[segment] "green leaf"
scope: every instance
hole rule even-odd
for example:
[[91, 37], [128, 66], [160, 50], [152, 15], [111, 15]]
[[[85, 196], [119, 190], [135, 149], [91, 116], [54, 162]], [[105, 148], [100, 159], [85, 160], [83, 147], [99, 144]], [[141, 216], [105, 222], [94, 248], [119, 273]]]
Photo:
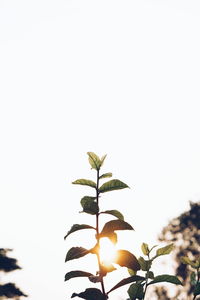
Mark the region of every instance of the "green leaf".
[[195, 262], [191, 260], [186, 256], [182, 256], [184, 257], [181, 257], [181, 262], [185, 264], [189, 265], [194, 268], [197, 269], [199, 268], [199, 262]]
[[143, 254], [147, 256], [148, 254], [149, 256], [150, 251], [148, 245], [149, 244], [143, 243], [141, 247]]
[[107, 296], [104, 296], [100, 290], [95, 288], [87, 288], [84, 292], [78, 293], [80, 294], [74, 293], [72, 294], [71, 298], [78, 297], [88, 300], [106, 300], [107, 298]]
[[150, 285], [156, 283], [163, 282], [167, 282], [172, 283], [178, 285], [182, 285], [181, 281], [175, 276], [171, 275], [163, 274], [165, 275], [160, 275], [155, 277], [154, 280], [153, 280], [147, 284]]
[[65, 281], [66, 281], [72, 278], [81, 277], [89, 277], [94, 275], [92, 274], [91, 273], [77, 270], [78, 271], [72, 271], [65, 274]]
[[194, 296], [196, 296], [200, 294], [200, 282], [197, 282], [194, 288], [194, 293], [193, 291]]
[[99, 157], [93, 152], [87, 152], [88, 156], [89, 156], [88, 159], [90, 164], [92, 168], [92, 169], [99, 170], [101, 166], [101, 161]]
[[105, 156], [102, 156], [101, 161], [101, 166], [102, 166], [107, 155], [103, 155]]
[[94, 181], [85, 179], [79, 179], [73, 182], [72, 183], [72, 184], [76, 184], [89, 186], [95, 188], [96, 188], [96, 183]]
[[136, 275], [132, 276], [131, 276], [122, 280], [118, 283], [112, 288], [111, 289], [107, 294], [108, 294], [113, 291], [120, 287], [130, 283], [140, 281], [144, 281], [145, 279], [144, 277]]
[[140, 265], [137, 259], [133, 254], [126, 250], [117, 250], [116, 255], [116, 257], [114, 261], [117, 265], [118, 264], [123, 267], [126, 267], [135, 271], [141, 270], [140, 269]]
[[114, 216], [120, 220], [124, 220], [124, 216], [121, 214], [123, 213], [121, 213], [117, 210], [107, 210], [100, 213], [103, 214], [109, 214]]
[[127, 188], [128, 188], [128, 185], [127, 185], [119, 180], [118, 179], [115, 179], [111, 180], [105, 183], [99, 188], [99, 192], [102, 193], [111, 191], [116, 190]]
[[139, 299], [143, 299], [144, 294], [143, 289], [143, 285], [139, 283], [135, 283], [133, 284], [129, 287], [128, 292], [130, 299], [131, 300]]
[[135, 276], [137, 272], [138, 271], [135, 271], [131, 269], [127, 268], [129, 269], [127, 269], [130, 276]]
[[106, 174], [102, 174], [99, 178], [99, 179], [108, 178], [112, 177], [112, 173], [104, 173]]
[[65, 261], [66, 262], [70, 260], [76, 259], [84, 256], [88, 254], [89, 252], [90, 254], [90, 250], [84, 249], [86, 248], [78, 247], [72, 247], [67, 253]]
[[106, 223], [105, 224], [100, 234], [101, 237], [108, 236], [108, 235], [116, 230], [134, 230], [132, 226], [128, 223], [122, 220], [112, 220]]
[[148, 271], [150, 269], [152, 264], [152, 260], [145, 260], [142, 256], [141, 258], [140, 256], [138, 260], [142, 270], [144, 271]]
[[89, 225], [83, 224], [74, 224], [68, 232], [64, 238], [65, 239], [72, 233], [79, 230], [86, 229], [95, 229], [95, 228]]
[[149, 271], [148, 274], [148, 278], [153, 279], [155, 278], [154, 273], [151, 271]]
[[192, 272], [190, 276], [190, 281], [191, 285], [195, 286], [193, 285], [195, 285], [197, 281], [196, 280], [196, 273], [194, 272]]
[[81, 204], [83, 208], [83, 212], [93, 215], [97, 214], [99, 212], [99, 208], [97, 202], [95, 201], [96, 197], [92, 197], [86, 196], [81, 199]]
[[156, 256], [159, 256], [168, 254], [172, 251], [174, 247], [173, 243], [171, 244], [170, 244], [157, 250], [156, 252]]

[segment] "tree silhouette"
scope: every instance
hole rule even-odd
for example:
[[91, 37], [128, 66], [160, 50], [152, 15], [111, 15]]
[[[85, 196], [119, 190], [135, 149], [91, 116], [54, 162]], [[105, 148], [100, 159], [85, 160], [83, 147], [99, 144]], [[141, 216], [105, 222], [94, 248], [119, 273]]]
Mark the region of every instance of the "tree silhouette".
[[[8, 252], [13, 250], [10, 249], [0, 248], [0, 271], [3, 272], [7, 273], [18, 269], [22, 269], [18, 266], [17, 260], [8, 256], [7, 255]], [[18, 287], [16, 287], [14, 283], [7, 283], [5, 284], [0, 284], [0, 299], [5, 299], [9, 298], [18, 299], [22, 296], [27, 297]]]
[[[181, 261], [181, 257], [186, 256], [195, 261], [199, 257], [200, 253], [200, 202], [196, 203], [190, 202], [190, 209], [179, 216], [171, 220], [168, 225], [164, 227], [159, 237], [159, 241], [173, 242], [175, 246], [174, 250], [175, 270], [176, 276], [182, 277], [183, 286], [180, 291], [177, 286], [176, 296], [172, 299], [176, 299], [180, 295], [185, 299], [192, 299], [193, 286], [191, 284], [191, 277], [190, 279], [191, 270], [189, 265], [185, 264]], [[157, 295], [160, 295], [158, 299], [161, 299], [161, 294], [166, 296], [166, 298], [162, 299], [168, 299], [165, 289], [162, 293], [160, 288], [157, 292]], [[195, 299], [200, 299], [199, 297]]]

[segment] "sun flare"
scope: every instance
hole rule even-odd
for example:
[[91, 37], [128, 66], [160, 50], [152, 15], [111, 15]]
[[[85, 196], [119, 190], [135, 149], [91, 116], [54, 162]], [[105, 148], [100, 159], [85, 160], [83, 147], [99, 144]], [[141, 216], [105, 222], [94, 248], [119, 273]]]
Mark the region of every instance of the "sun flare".
[[115, 260], [116, 256], [116, 251], [117, 251], [115, 246], [109, 239], [105, 237], [100, 239], [100, 258], [101, 262], [105, 265], [110, 265]]

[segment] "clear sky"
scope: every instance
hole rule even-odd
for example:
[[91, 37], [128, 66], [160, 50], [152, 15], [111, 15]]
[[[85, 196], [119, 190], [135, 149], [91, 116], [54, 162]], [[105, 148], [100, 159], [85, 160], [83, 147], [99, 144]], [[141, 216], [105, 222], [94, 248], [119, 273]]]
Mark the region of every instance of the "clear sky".
[[[125, 238], [121, 237], [121, 243], [139, 255], [140, 243], [144, 241], [154, 244], [161, 229], [172, 218], [189, 208], [188, 200], [196, 201], [200, 199], [199, 177], [200, 173], [200, 102], [200, 0], [145, 0], [136, 1], [100, 0], [33, 0], [0, 0], [0, 184], [1, 216], [0, 225], [1, 247], [14, 248], [13, 256], [17, 257], [24, 270], [15, 272], [3, 280], [12, 279], [29, 295], [28, 299], [69, 300], [73, 291], [80, 292], [89, 282], [75, 279], [63, 284], [64, 273], [78, 267], [86, 260], [64, 264], [65, 253], [71, 246], [85, 246], [88, 241], [88, 234], [82, 235], [82, 240], [75, 234], [64, 242], [63, 237], [73, 223], [83, 223], [87, 221], [83, 215], [77, 214], [80, 209], [79, 199], [88, 192], [87, 188], [70, 185], [73, 180], [81, 177], [94, 178], [94, 171], [90, 171], [86, 151], [93, 151], [100, 155], [108, 154], [103, 171], [113, 172], [114, 177], [126, 182], [131, 189], [107, 194], [102, 202], [102, 207], [119, 209], [124, 213], [126, 220], [134, 226], [136, 232], [124, 234]], [[120, 295], [120, 291], [115, 293], [114, 300]]]

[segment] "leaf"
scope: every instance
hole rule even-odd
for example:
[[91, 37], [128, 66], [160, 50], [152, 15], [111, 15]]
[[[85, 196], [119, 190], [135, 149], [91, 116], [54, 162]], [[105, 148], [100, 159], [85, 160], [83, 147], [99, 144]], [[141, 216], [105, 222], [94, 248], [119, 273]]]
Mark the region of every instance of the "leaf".
[[76, 184], [89, 186], [95, 188], [96, 188], [96, 183], [94, 181], [85, 179], [79, 179], [73, 182], [72, 183], [72, 184]]
[[157, 250], [156, 252], [156, 256], [159, 256], [168, 254], [172, 251], [174, 247], [173, 243], [171, 244], [170, 244]]
[[90, 164], [93, 170], [94, 169], [98, 171], [100, 169], [101, 165], [101, 161], [99, 157], [93, 152], [87, 152], [88, 156], [89, 156], [88, 159]]
[[185, 264], [189, 265], [194, 268], [197, 269], [199, 268], [199, 262], [195, 262], [191, 260], [186, 256], [182, 256], [184, 257], [181, 257], [181, 262]]
[[99, 178], [99, 179], [108, 178], [112, 177], [112, 173], [104, 173], [106, 174], [102, 174]]
[[105, 156], [102, 156], [101, 161], [101, 166], [102, 166], [107, 155], [103, 155]]
[[130, 299], [131, 300], [139, 299], [143, 299], [144, 294], [143, 289], [143, 285], [142, 285], [139, 283], [135, 283], [133, 284], [129, 287], [128, 292]]
[[148, 256], [150, 252], [149, 249], [148, 244], [144, 243], [143, 243], [141, 247], [143, 254], [147, 256], [147, 254]]
[[100, 274], [102, 277], [107, 275], [108, 272], [111, 272], [116, 270], [116, 269], [112, 264], [106, 265], [108, 264], [104, 265], [101, 263], [101, 267], [100, 265], [101, 271], [100, 269]]
[[128, 185], [127, 185], [121, 181], [117, 179], [112, 179], [114, 180], [111, 180], [105, 183], [99, 188], [99, 192], [102, 193], [111, 191], [116, 190], [127, 188], [128, 188]]
[[192, 286], [196, 285], [196, 281], [197, 283], [196, 278], [196, 273], [194, 272], [192, 272], [190, 276], [190, 281], [191, 285], [194, 285]]
[[64, 238], [65, 239], [72, 233], [79, 230], [86, 229], [95, 229], [95, 228], [89, 225], [85, 224], [74, 224], [68, 232]]
[[101, 282], [102, 281], [102, 277], [98, 275], [95, 276], [93, 275], [89, 277], [89, 280], [94, 283]]
[[148, 278], [153, 279], [155, 278], [154, 273], [151, 271], [149, 271], [148, 276]]
[[105, 224], [100, 234], [101, 237], [105, 236], [109, 236], [108, 235], [116, 230], [134, 230], [132, 226], [128, 223], [122, 220], [112, 220], [106, 223]]
[[200, 294], [200, 282], [197, 282], [194, 288], [193, 294], [195, 295], [193, 296], [196, 296]]
[[144, 277], [136, 275], [132, 276], [131, 276], [127, 278], [125, 278], [118, 283], [112, 288], [111, 289], [107, 294], [108, 294], [118, 288], [127, 284], [134, 282], [140, 281], [144, 281], [145, 279]]
[[99, 212], [99, 208], [97, 202], [93, 200], [97, 199], [95, 198], [97, 197], [92, 197], [86, 196], [81, 199], [81, 204], [83, 208], [83, 212], [93, 215], [97, 214]]
[[67, 253], [65, 261], [66, 262], [70, 260], [76, 259], [84, 256], [88, 254], [89, 252], [90, 254], [90, 250], [84, 249], [86, 248], [78, 247], [72, 247]]
[[78, 294], [77, 293], [73, 293], [71, 297], [72, 298], [77, 297], [75, 296], [88, 300], [106, 300], [107, 298], [107, 296], [104, 296], [100, 290], [95, 288], [87, 288], [85, 291]]
[[131, 269], [128, 268], [128, 272], [130, 275], [131, 276], [137, 275], [135, 274], [138, 272]]
[[114, 263], [118, 264], [123, 267], [126, 267], [135, 271], [141, 270], [140, 269], [140, 265], [136, 257], [130, 252], [126, 250], [117, 250], [116, 255], [116, 257]]
[[81, 277], [89, 277], [94, 275], [92, 274], [91, 273], [77, 270], [78, 271], [72, 271], [65, 274], [65, 281], [66, 281], [72, 278]]
[[172, 283], [178, 285], [182, 285], [181, 281], [175, 276], [171, 275], [163, 274], [165, 275], [160, 275], [155, 277], [154, 280], [153, 280], [147, 284], [150, 285], [156, 283], [163, 282], [167, 282]]
[[152, 260], [146, 260], [142, 257], [139, 257], [138, 261], [140, 265], [142, 270], [145, 271], [147, 271], [151, 268]]
[[112, 232], [107, 235], [107, 236], [113, 244], [116, 244], [118, 240], [117, 235], [115, 232]]
[[100, 213], [103, 214], [109, 214], [114, 216], [120, 220], [124, 220], [124, 216], [121, 214], [123, 213], [121, 213], [117, 210], [107, 210]]

